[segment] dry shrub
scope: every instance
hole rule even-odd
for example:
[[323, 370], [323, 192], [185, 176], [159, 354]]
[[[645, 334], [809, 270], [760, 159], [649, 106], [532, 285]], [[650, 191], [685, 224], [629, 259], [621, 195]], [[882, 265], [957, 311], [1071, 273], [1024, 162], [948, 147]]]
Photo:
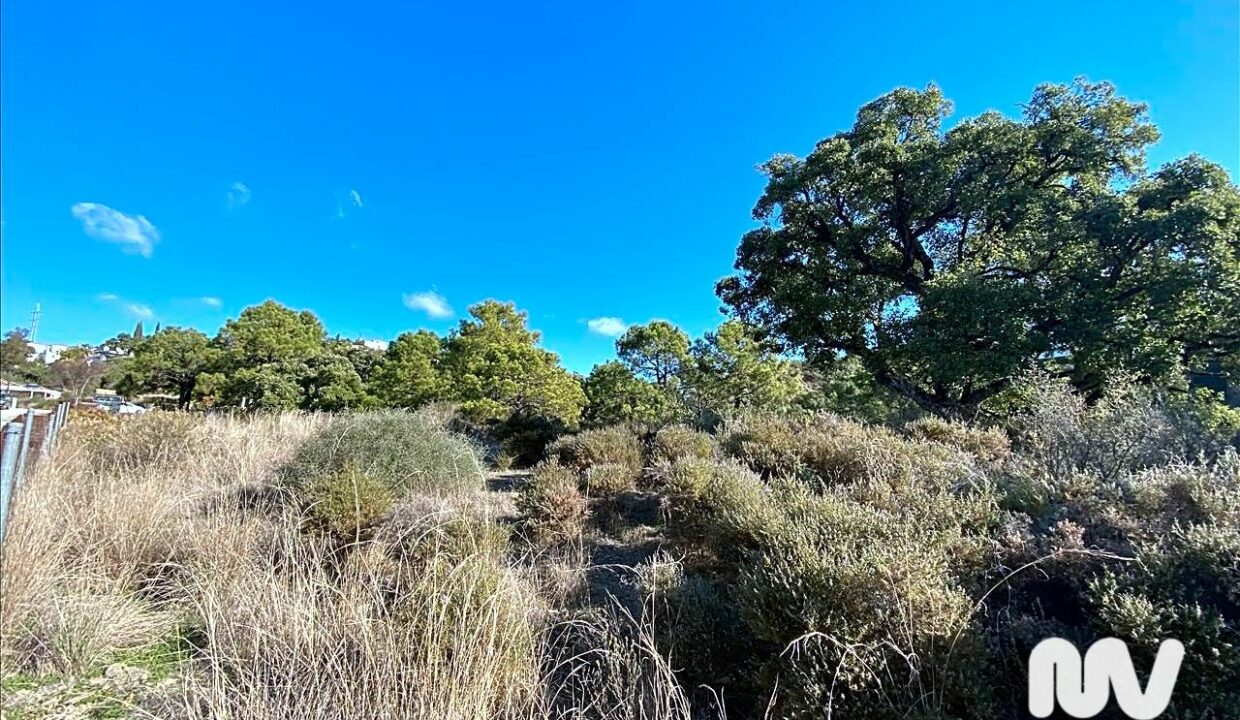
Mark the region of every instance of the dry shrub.
[[797, 477], [817, 488], [850, 483], [876, 483], [898, 488], [911, 484], [946, 486], [980, 474], [974, 460], [966, 454], [940, 444], [908, 441], [885, 428], [854, 423], [829, 413], [794, 416], [754, 413], [730, 421], [720, 433], [721, 445], [726, 453], [741, 460], [766, 478]]
[[581, 612], [549, 628], [547, 644], [548, 666], [547, 676], [548, 699], [545, 717], [587, 720], [690, 720], [704, 715], [693, 713], [690, 702], [657, 640], [657, 633], [648, 620], [634, 618], [621, 608], [615, 606]]
[[626, 468], [635, 475], [642, 469], [642, 450], [640, 438], [626, 426], [619, 425], [605, 428], [584, 431], [575, 435], [565, 436], [550, 445], [547, 450], [547, 457], [581, 472], [594, 465], [607, 464], [618, 465]]
[[591, 497], [611, 497], [623, 492], [634, 490], [636, 486], [637, 475], [628, 467], [623, 465], [610, 463], [604, 463], [590, 466], [583, 474], [586, 494]]
[[932, 417], [924, 417], [908, 423], [903, 430], [914, 439], [940, 443], [968, 453], [984, 464], [998, 464], [1007, 459], [1011, 453], [1009, 438], [1005, 432], [997, 428], [980, 428]]
[[529, 482], [521, 489], [516, 501], [518, 510], [522, 513], [526, 532], [536, 541], [542, 543], [553, 543], [580, 539], [588, 514], [588, 505], [579, 488], [578, 474], [573, 468], [563, 466], [556, 462], [544, 462], [536, 466]]
[[653, 464], [672, 462], [688, 457], [707, 459], [714, 457], [717, 450], [713, 436], [683, 425], [670, 425], [660, 429], [655, 435], [651, 444], [650, 459]]

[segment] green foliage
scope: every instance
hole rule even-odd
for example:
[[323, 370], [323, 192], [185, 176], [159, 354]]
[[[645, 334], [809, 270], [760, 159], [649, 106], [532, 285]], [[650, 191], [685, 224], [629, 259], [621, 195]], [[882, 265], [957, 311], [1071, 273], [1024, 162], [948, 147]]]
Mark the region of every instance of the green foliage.
[[366, 392], [362, 379], [356, 368], [347, 356], [329, 350], [309, 361], [307, 374], [302, 378], [302, 389], [301, 406], [307, 409], [333, 411], [362, 408], [373, 404], [372, 399]]
[[341, 470], [318, 475], [306, 488], [303, 496], [309, 518], [318, 526], [343, 539], [356, 539], [375, 525], [391, 507], [395, 499], [395, 494], [391, 486], [357, 470], [347, 463]]
[[320, 321], [309, 311], [297, 312], [268, 299], [262, 304], [246, 308], [237, 319], [227, 321], [215, 340], [225, 353], [225, 362], [232, 367], [252, 366], [264, 364], [305, 362], [322, 353], [325, 334]]
[[690, 344], [688, 336], [676, 326], [666, 321], [653, 321], [645, 325], [632, 326], [617, 340], [616, 347], [619, 360], [635, 375], [664, 388], [673, 386], [689, 359]]
[[637, 423], [654, 424], [672, 418], [677, 412], [675, 399], [667, 392], [655, 384], [638, 376], [622, 363], [614, 360], [595, 366], [582, 385], [588, 401], [583, 413], [583, 423], [591, 427], [601, 427], [624, 423]]
[[310, 487], [321, 478], [348, 472], [362, 475], [400, 495], [412, 492], [427, 495], [455, 495], [481, 490], [483, 482], [482, 464], [478, 452], [467, 440], [451, 433], [432, 420], [417, 414], [398, 411], [381, 411], [335, 416], [325, 427], [305, 442], [281, 472], [282, 481], [296, 488]]
[[943, 128], [950, 106], [937, 88], [896, 90], [862, 107], [852, 128], [819, 142], [809, 157], [775, 156], [764, 167], [770, 181], [753, 212], [765, 225], [745, 235], [737, 252], [737, 275], [720, 282], [718, 292], [738, 313], [814, 359], [842, 352], [860, 358], [878, 382], [940, 415], [966, 415], [1003, 388], [1026, 366], [1070, 356], [1072, 381], [1079, 389], [1096, 390], [1113, 368], [1126, 368], [1147, 378], [1164, 379], [1182, 368], [1236, 355], [1240, 317], [1240, 194], [1223, 169], [1194, 155], [1146, 174], [1143, 152], [1158, 137], [1142, 106], [1116, 96], [1113, 86], [1079, 81], [1070, 86], [1040, 85], [1017, 121], [992, 112]]
[[506, 455], [510, 462], [525, 466], [533, 465], [544, 456], [547, 446], [565, 433], [566, 429], [564, 422], [557, 417], [525, 411], [515, 411], [502, 421], [492, 426], [491, 431], [495, 439], [502, 445], [501, 455]]
[[34, 350], [27, 340], [28, 332], [22, 328], [12, 328], [0, 343], [0, 374], [7, 380], [18, 382], [39, 382], [44, 374], [44, 370], [40, 364], [29, 359]]
[[530, 480], [520, 491], [515, 502], [524, 519], [526, 532], [537, 542], [550, 543], [572, 541], [581, 537], [588, 514], [588, 505], [579, 488], [577, 471], [554, 462], [545, 462], [536, 466]]
[[403, 333], [389, 345], [370, 382], [371, 392], [386, 406], [393, 407], [414, 408], [443, 397], [446, 392], [445, 381], [440, 369], [443, 353], [442, 342], [435, 334], [424, 330], [413, 333]]
[[797, 366], [777, 355], [774, 348], [758, 339], [752, 330], [738, 321], [728, 321], [693, 344], [692, 349], [693, 364], [689, 379], [693, 401], [698, 407], [723, 416], [745, 409], [777, 410], [789, 407], [805, 390]]
[[539, 334], [526, 328], [527, 316], [512, 305], [489, 300], [469, 308], [473, 319], [461, 321], [460, 328], [446, 340], [443, 366], [449, 385], [450, 399], [459, 402], [463, 413], [478, 421], [501, 420], [515, 411], [533, 412], [557, 418], [572, 427], [579, 422], [586, 399], [579, 380], [560, 366], [558, 356], [537, 346]]
[[807, 410], [832, 412], [851, 419], [876, 424], [896, 424], [918, 416], [922, 411], [904, 397], [876, 382], [873, 376], [856, 357], [817, 358], [815, 365], [802, 365], [802, 372], [807, 391], [796, 403]]
[[219, 362], [219, 350], [212, 346], [207, 336], [197, 330], [167, 327], [145, 339], [132, 342], [132, 354], [125, 363], [124, 376], [117, 388], [128, 395], [143, 392], [168, 392], [176, 394], [181, 407], [187, 407], [193, 399], [199, 376]]

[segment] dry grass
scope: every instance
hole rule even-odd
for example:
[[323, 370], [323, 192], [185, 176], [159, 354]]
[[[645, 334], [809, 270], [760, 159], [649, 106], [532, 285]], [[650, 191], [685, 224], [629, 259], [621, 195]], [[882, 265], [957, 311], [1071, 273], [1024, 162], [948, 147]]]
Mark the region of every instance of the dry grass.
[[[581, 568], [558, 567], [559, 581], [549, 581], [546, 567], [534, 573], [510, 551], [507, 533], [468, 497], [448, 499], [405, 496], [365, 541], [322, 532], [274, 482], [280, 468], [326, 421], [309, 415], [202, 418], [154, 413], [123, 422], [73, 425], [55, 455], [39, 465], [16, 500], [0, 574], [0, 654], [6, 679], [102, 677], [104, 669], [169, 641], [191, 648], [170, 667], [158, 698], [134, 695], [113, 700], [135, 717], [294, 719], [299, 718], [410, 718], [444, 720], [498, 718], [688, 718], [687, 702], [639, 621], [614, 617], [557, 619], [554, 606], [573, 593], [561, 589]], [[6, 705], [21, 700], [6, 689]], [[562, 682], [567, 668], [574, 682]]]

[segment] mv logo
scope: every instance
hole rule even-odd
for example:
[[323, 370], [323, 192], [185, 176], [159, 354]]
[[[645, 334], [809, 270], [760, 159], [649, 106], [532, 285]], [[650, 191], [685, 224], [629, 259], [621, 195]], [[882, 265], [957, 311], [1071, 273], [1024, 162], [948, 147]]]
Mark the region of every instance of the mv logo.
[[1074, 644], [1060, 638], [1050, 638], [1040, 642], [1030, 654], [1028, 675], [1029, 711], [1036, 718], [1047, 718], [1054, 712], [1056, 699], [1064, 712], [1075, 718], [1091, 718], [1101, 713], [1109, 701], [1112, 687], [1120, 709], [1133, 720], [1151, 720], [1161, 714], [1169, 704], [1184, 654], [1184, 646], [1178, 640], [1166, 640], [1161, 643], [1146, 689], [1142, 691], [1127, 646], [1122, 640], [1111, 638], [1099, 640], [1089, 647], [1083, 660]]

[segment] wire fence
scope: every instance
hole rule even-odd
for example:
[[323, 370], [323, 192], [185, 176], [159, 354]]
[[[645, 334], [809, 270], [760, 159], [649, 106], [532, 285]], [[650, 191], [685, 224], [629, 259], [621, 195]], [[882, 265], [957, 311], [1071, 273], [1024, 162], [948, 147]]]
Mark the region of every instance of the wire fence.
[[0, 448], [0, 543], [3, 542], [10, 507], [17, 492], [19, 492], [27, 474], [38, 460], [51, 453], [69, 416], [69, 403], [64, 402], [47, 411], [39, 411], [30, 409], [3, 424]]

